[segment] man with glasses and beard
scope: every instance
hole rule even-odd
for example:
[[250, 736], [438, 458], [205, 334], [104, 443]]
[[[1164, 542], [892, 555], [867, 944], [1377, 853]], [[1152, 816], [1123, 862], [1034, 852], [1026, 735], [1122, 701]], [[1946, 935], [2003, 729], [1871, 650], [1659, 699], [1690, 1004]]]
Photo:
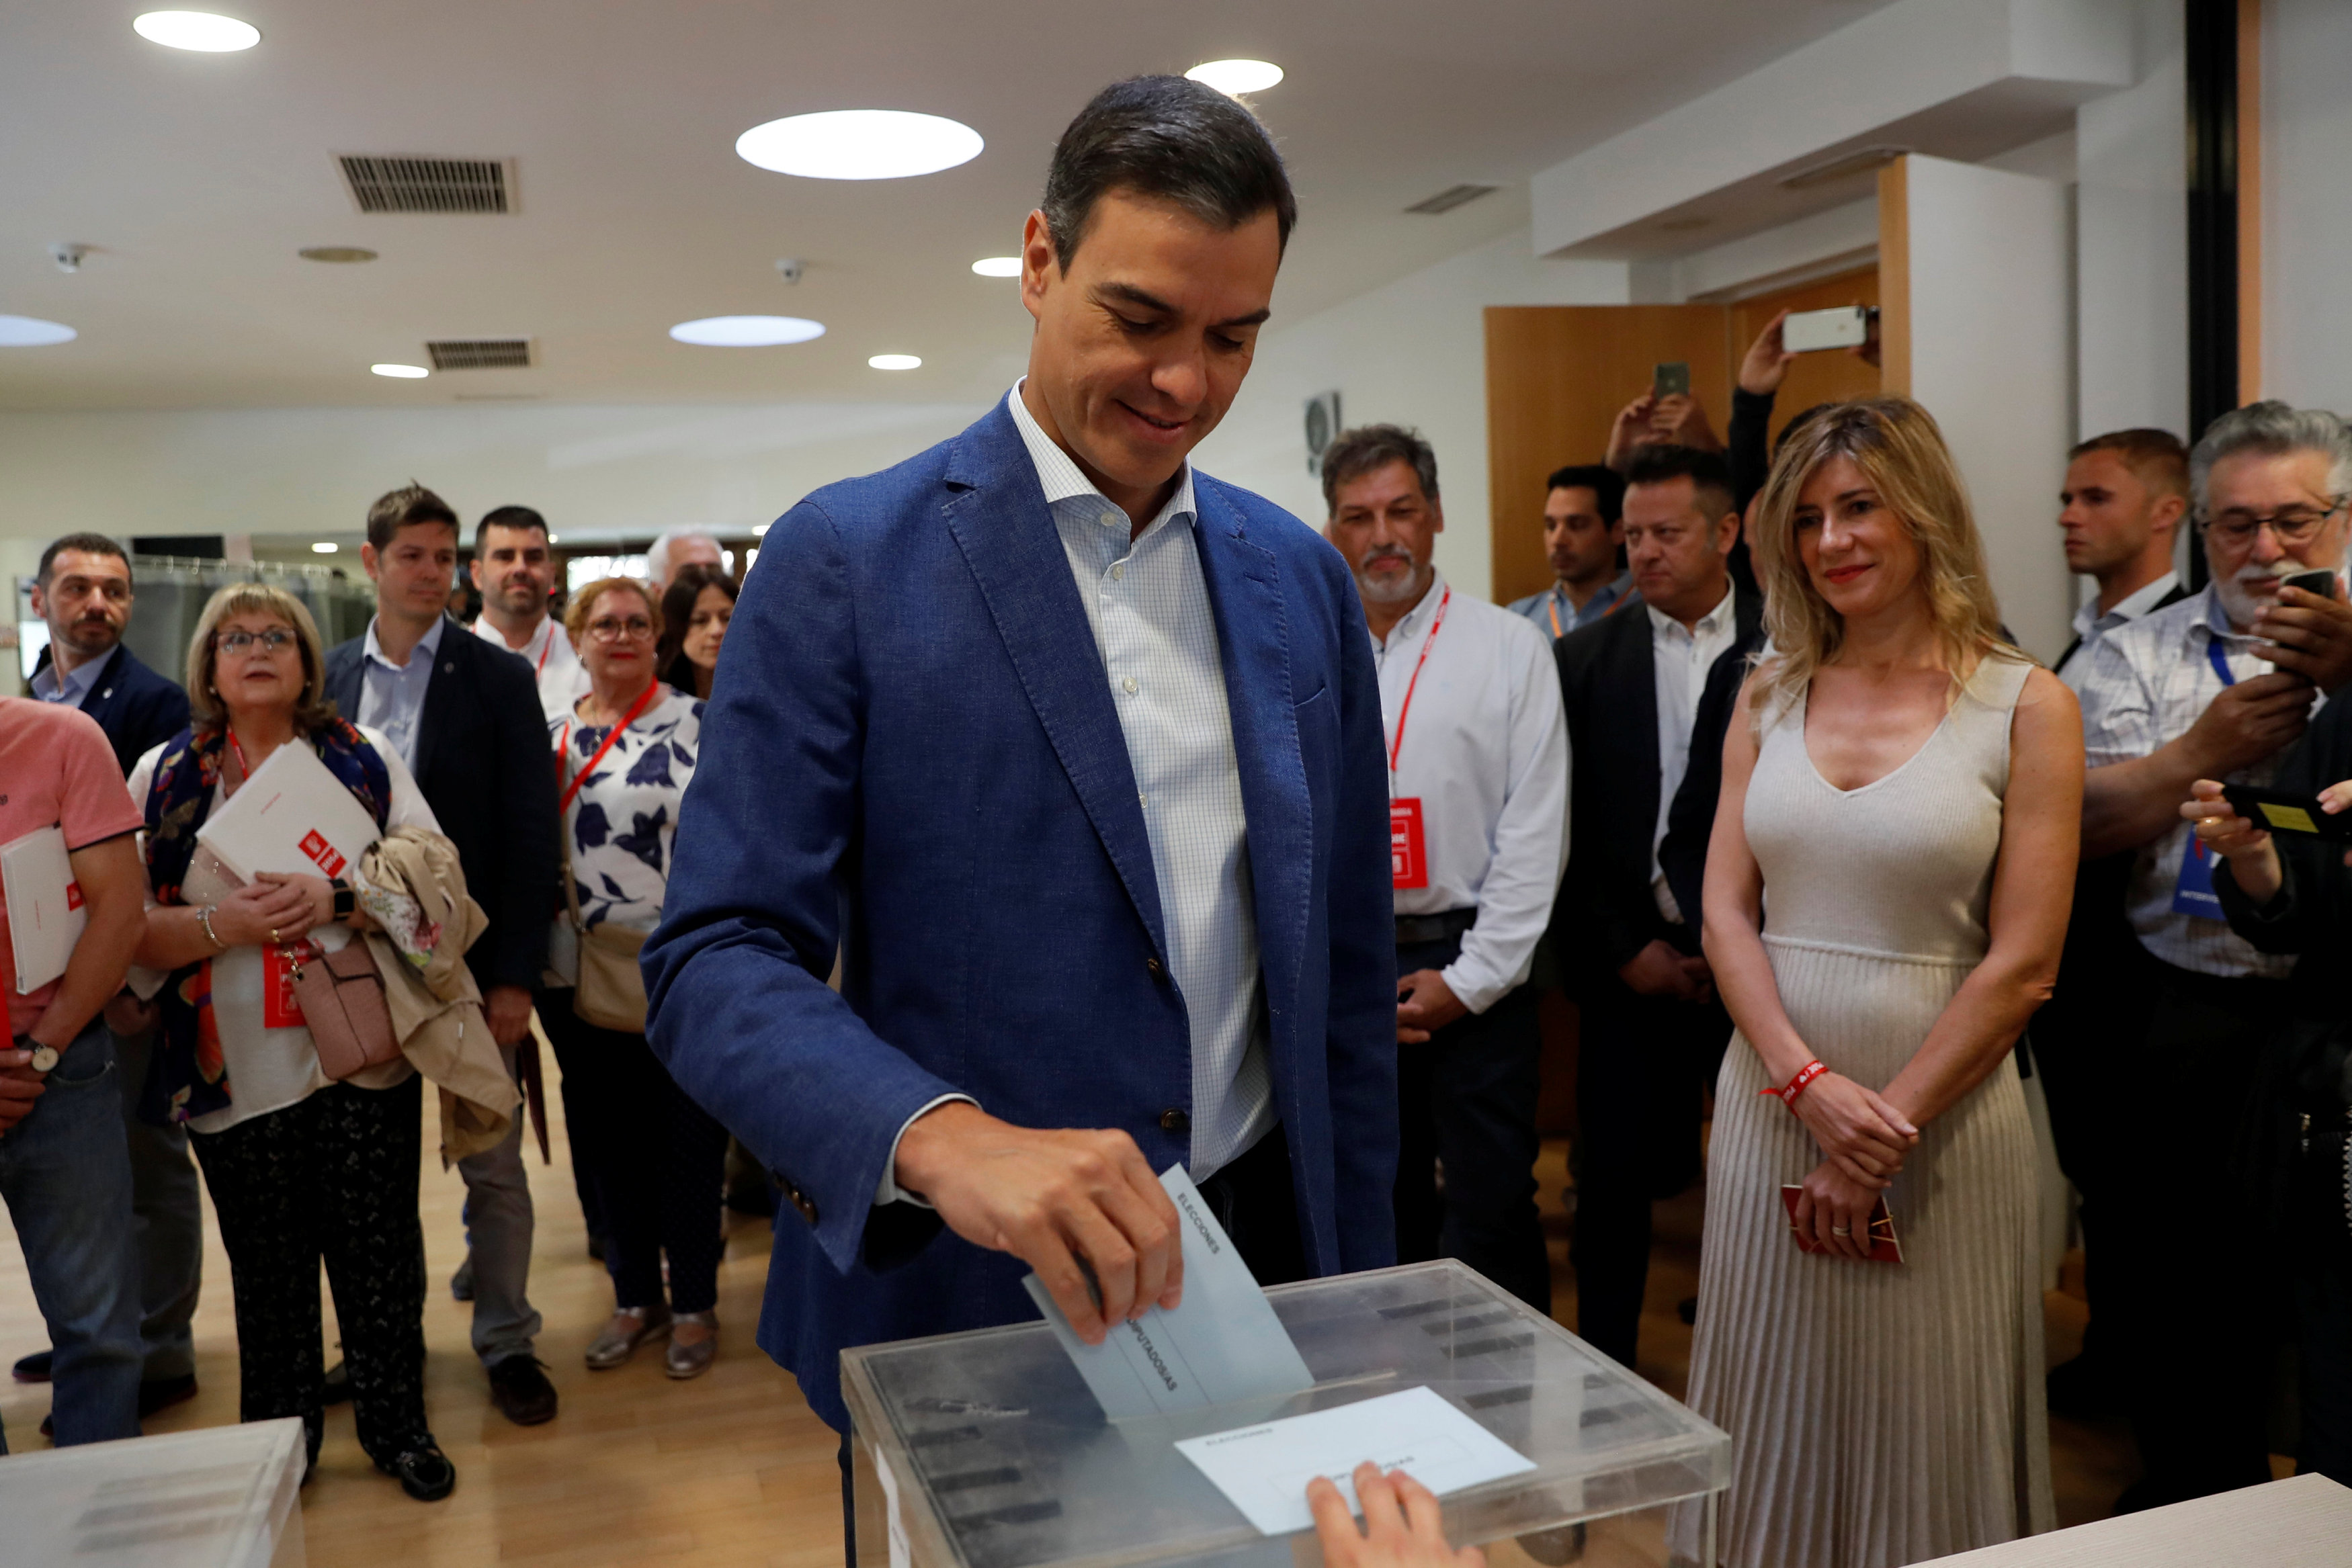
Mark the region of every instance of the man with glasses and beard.
[[[2137, 1042], [2116, 1052], [2126, 1068], [2105, 1090], [2116, 1171], [2100, 1232], [2101, 1312], [2147, 1472], [2119, 1500], [2119, 1510], [2156, 1506], [2269, 1479], [2264, 1425], [2272, 1246], [2237, 1151], [2257, 1103], [2263, 1051], [2286, 1017], [2289, 957], [2265, 955], [2231, 931], [2211, 884], [2211, 860], [2179, 811], [2197, 779], [2264, 785], [2320, 702], [2352, 680], [2352, 615], [2341, 581], [2352, 489], [2352, 438], [2334, 413], [2258, 402], [2216, 419], [2190, 455], [2190, 487], [2211, 581], [2205, 592], [2106, 632], [2080, 686], [2089, 768], [2084, 799], [2083, 858], [2132, 852], [2126, 911], [2137, 941], [2116, 990], [2147, 998]], [[2196, 1375], [2175, 1375], [2193, 1345]]]
[[1342, 433], [1325, 453], [1320, 471], [1328, 515], [1324, 533], [1352, 568], [1372, 644], [1388, 746], [1398, 998], [1396, 1022], [1400, 1130], [1395, 1205], [1400, 1262], [1455, 1256], [1542, 1312], [1550, 1309], [1550, 1269], [1535, 1200], [1536, 1116], [1541, 1044], [1530, 971], [1567, 857], [1569, 742], [1548, 637], [1512, 612], [1452, 591], [1431, 559], [1444, 523], [1433, 450], [1415, 432], [1379, 423]]

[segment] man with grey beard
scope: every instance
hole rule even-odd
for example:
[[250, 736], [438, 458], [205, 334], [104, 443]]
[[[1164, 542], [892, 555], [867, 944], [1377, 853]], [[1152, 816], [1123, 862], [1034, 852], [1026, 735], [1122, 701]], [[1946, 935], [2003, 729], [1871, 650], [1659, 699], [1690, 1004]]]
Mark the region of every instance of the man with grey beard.
[[[2094, 649], [2081, 691], [2089, 769], [2084, 798], [2083, 858], [2133, 852], [2126, 911], [2137, 942], [2116, 991], [2147, 998], [2149, 1020], [2114, 1053], [2121, 1066], [2104, 1095], [2117, 1170], [2100, 1229], [2100, 1309], [2146, 1469], [2117, 1510], [2157, 1506], [2269, 1479], [2264, 1425], [2275, 1221], [2237, 1152], [2258, 1108], [2264, 1049], [2284, 1020], [2290, 957], [2265, 955], [2231, 932], [2211, 886], [2211, 864], [2179, 807], [2198, 778], [2264, 785], [2322, 701], [2352, 681], [2352, 614], [2342, 580], [2352, 488], [2352, 440], [2334, 413], [2263, 402], [2216, 419], [2190, 455], [2190, 486], [2211, 582], [2206, 591], [2109, 632]], [[2313, 571], [2326, 573], [2324, 594], [2286, 581]]]

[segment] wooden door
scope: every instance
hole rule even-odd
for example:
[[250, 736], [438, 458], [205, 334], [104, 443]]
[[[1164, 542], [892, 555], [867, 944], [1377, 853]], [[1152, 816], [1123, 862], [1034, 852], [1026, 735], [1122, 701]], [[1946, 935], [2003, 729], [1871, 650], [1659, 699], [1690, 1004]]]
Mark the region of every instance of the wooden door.
[[1501, 603], [1541, 591], [1553, 580], [1540, 539], [1545, 476], [1562, 465], [1601, 462], [1615, 414], [1651, 385], [1655, 364], [1680, 361], [1690, 365], [1692, 387], [1719, 434], [1727, 417], [1732, 361], [1728, 344], [1730, 309], [1723, 305], [1487, 308], [1485, 312], [1494, 596]]

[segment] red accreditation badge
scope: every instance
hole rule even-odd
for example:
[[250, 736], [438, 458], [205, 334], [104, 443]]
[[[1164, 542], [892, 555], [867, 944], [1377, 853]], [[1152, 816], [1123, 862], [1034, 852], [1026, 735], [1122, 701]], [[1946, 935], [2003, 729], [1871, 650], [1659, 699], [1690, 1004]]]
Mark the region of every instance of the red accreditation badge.
[[1419, 889], [1428, 886], [1428, 871], [1424, 841], [1422, 800], [1417, 798], [1402, 798], [1391, 800], [1392, 884], [1395, 889]]
[[264, 946], [263, 1020], [266, 1029], [306, 1028], [306, 1021], [295, 988], [295, 976], [300, 965], [320, 956], [320, 949], [307, 940], [289, 944]]

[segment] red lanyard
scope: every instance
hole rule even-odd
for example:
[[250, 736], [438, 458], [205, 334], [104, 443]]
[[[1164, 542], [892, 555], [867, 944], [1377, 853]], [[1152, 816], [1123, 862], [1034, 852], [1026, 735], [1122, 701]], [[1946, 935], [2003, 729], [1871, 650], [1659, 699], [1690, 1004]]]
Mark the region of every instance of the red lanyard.
[[1391, 774], [1394, 773], [1419, 677], [1442, 627], [1451, 591], [1449, 585], [1444, 591], [1418, 658], [1401, 708], [1395, 734], [1390, 747], [1389, 761]]
[[[583, 768], [573, 777], [563, 791], [559, 809], [559, 815], [568, 810], [588, 776], [593, 771], [622, 734], [644, 711], [662, 684], [656, 679], [646, 690], [614, 727]], [[568, 740], [571, 725], [567, 722], [562, 748], [568, 750]]]
[[[1559, 593], [1556, 588], [1549, 592], [1548, 607], [1555, 640], [1564, 635], [1559, 613]], [[1625, 602], [1626, 596], [1622, 595], [1611, 601], [1599, 619], [1605, 620]]]
[[543, 675], [544, 666], [551, 653], [555, 632], [555, 627], [551, 617], [547, 623], [547, 638], [535, 666], [535, 676]]

